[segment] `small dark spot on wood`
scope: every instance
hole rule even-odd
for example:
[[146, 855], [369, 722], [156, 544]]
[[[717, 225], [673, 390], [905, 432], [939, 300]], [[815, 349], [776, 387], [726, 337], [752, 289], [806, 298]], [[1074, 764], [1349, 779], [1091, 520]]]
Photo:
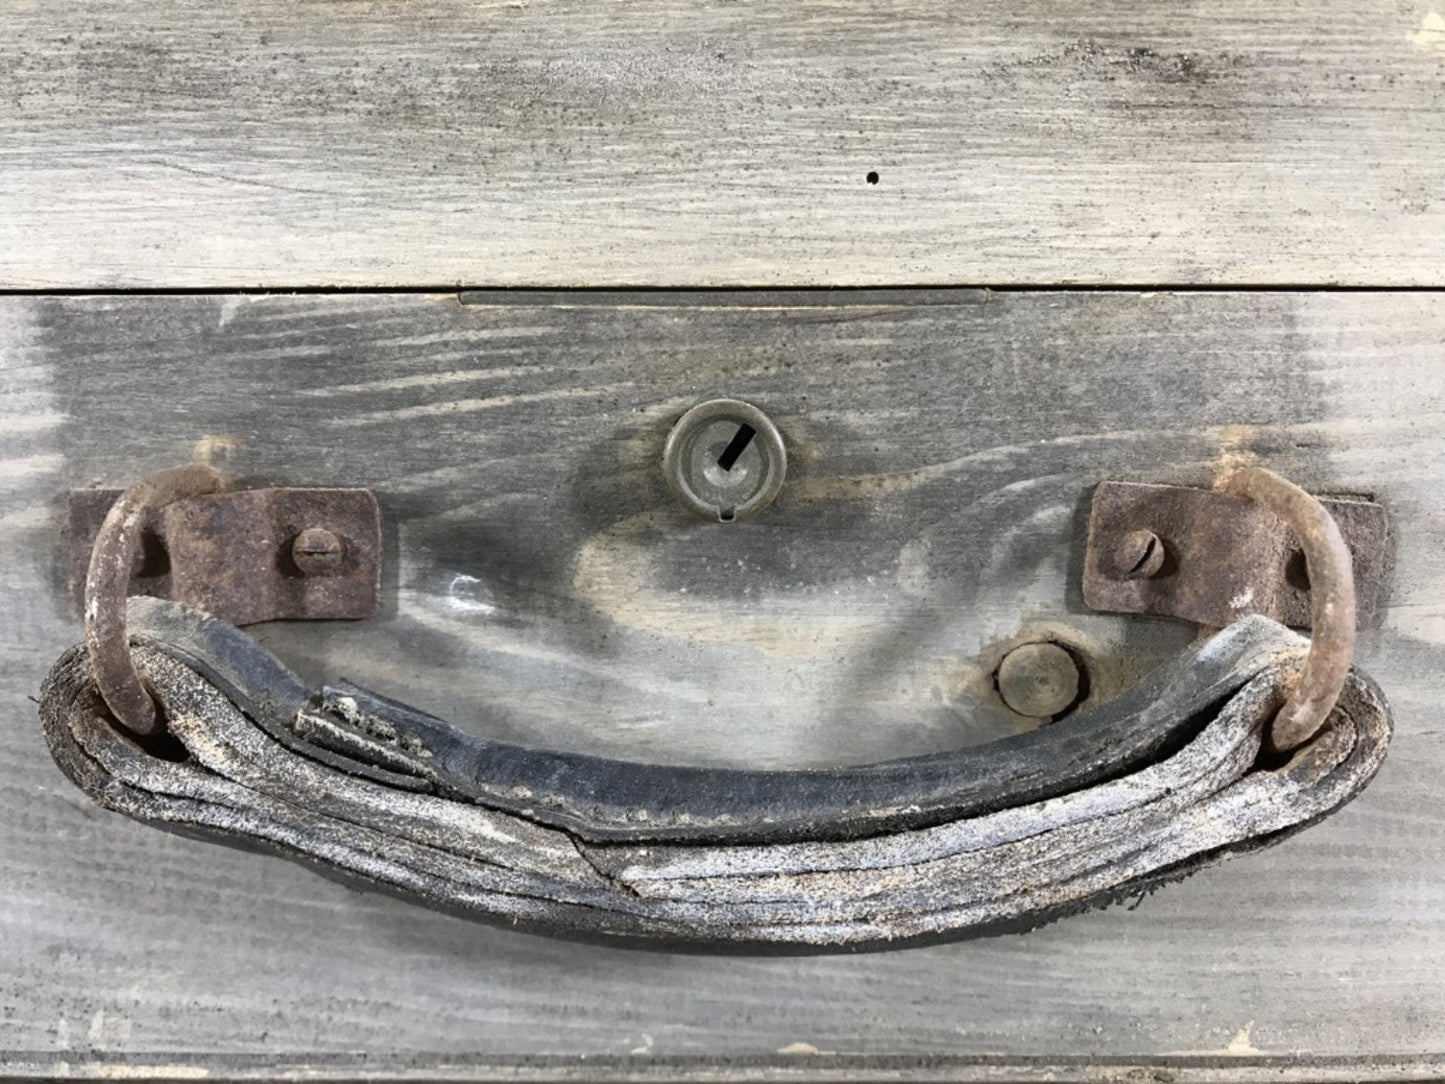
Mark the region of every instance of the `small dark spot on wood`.
[[867, 173], [866, 178], [867, 183], [871, 185], [875, 185], [879, 183], [880, 177], [877, 171], [871, 171]]

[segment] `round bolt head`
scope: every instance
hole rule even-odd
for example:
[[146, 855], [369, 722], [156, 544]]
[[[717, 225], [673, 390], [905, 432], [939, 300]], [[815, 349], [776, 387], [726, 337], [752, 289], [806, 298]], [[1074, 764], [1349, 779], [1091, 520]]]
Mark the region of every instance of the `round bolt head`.
[[1154, 533], [1146, 529], [1139, 529], [1129, 533], [1120, 539], [1112, 555], [1116, 574], [1119, 579], [1146, 579], [1154, 577], [1162, 570], [1166, 556], [1166, 548], [1162, 540]]
[[291, 555], [298, 569], [306, 576], [328, 575], [340, 570], [345, 558], [345, 545], [333, 532], [324, 528], [310, 527], [300, 532], [293, 541]]
[[715, 522], [735, 522], [756, 515], [771, 503], [781, 489], [786, 472], [786, 454], [781, 434], [771, 420], [753, 405], [734, 399], [716, 399], [699, 404], [684, 414], [669, 434], [663, 452], [663, 468], [667, 483], [683, 504], [699, 515]]
[[1005, 704], [1014, 712], [1031, 718], [1048, 719], [1060, 715], [1074, 705], [1079, 696], [1081, 680], [1079, 665], [1068, 651], [1052, 641], [1026, 644], [1015, 648], [1006, 655], [996, 673], [997, 688]]

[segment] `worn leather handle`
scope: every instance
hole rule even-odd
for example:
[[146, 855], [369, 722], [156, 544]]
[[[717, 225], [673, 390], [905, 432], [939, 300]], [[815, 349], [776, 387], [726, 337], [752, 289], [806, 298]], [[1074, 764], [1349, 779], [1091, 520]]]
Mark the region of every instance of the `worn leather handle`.
[[450, 910], [554, 933], [696, 947], [809, 950], [872, 947], [1021, 928], [1138, 893], [1232, 853], [1264, 846], [1340, 807], [1364, 787], [1382, 760], [1392, 726], [1384, 699], [1366, 678], [1345, 668], [1325, 716], [1287, 758], [1265, 756], [1275, 716], [1301, 696], [1300, 675], [1322, 665], [1312, 644], [1263, 617], [1239, 621], [1108, 704], [987, 746], [850, 768], [780, 771], [672, 767], [533, 748], [485, 738], [352, 684], [309, 689], [243, 631], [196, 611], [153, 599], [132, 599], [119, 627], [172, 743], [164, 746], [117, 725], [86, 648], [65, 655], [44, 685], [40, 711], [56, 762], [101, 805], [165, 827], [287, 855], [340, 876]]
[[1303, 656], [1303, 641], [1263, 618], [1241, 622], [1109, 703], [1031, 731], [975, 747], [854, 767], [798, 770], [752, 770], [669, 766], [542, 749], [489, 739], [347, 682], [312, 691], [241, 630], [182, 607], [152, 599], [131, 600], [133, 639], [185, 664], [274, 739], [341, 772], [506, 811], [590, 840], [752, 842], [810, 839], [828, 841], [920, 828], [1077, 791], [1139, 769], [1184, 746], [1239, 689], [1285, 654]]
[[167, 759], [148, 752], [114, 726], [94, 686], [82, 648], [63, 657], [43, 689], [41, 711], [52, 752], [65, 772], [101, 805], [162, 827], [285, 855], [339, 877], [454, 912], [555, 934], [710, 949], [815, 951], [877, 947], [1019, 929], [1137, 894], [1233, 853], [1265, 846], [1337, 809], [1362, 789], [1383, 758], [1391, 726], [1383, 698], [1367, 679], [1352, 673], [1324, 731], [1279, 769], [1260, 764], [1261, 737], [1306, 649], [1301, 639], [1262, 617], [1239, 622], [1120, 701], [995, 746], [831, 772], [751, 772], [673, 769], [536, 750], [489, 741], [351, 688], [311, 695], [245, 635], [169, 603], [136, 599], [132, 607], [136, 651], [184, 755]]

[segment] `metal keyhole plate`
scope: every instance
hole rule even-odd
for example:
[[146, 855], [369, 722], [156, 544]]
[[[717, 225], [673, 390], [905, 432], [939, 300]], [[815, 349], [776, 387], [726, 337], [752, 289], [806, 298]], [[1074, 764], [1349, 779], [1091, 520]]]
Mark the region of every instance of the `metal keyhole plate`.
[[664, 473], [670, 487], [688, 508], [714, 522], [733, 522], [751, 517], [769, 505], [780, 491], [786, 471], [786, 455], [781, 434], [769, 418], [753, 405], [734, 399], [716, 399], [694, 406], [676, 423], [666, 442], [663, 458]]

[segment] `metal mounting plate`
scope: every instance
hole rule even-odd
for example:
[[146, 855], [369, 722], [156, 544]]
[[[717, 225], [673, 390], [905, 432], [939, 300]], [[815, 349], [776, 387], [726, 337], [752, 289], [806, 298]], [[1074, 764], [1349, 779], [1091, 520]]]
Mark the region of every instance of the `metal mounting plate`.
[[[1095, 610], [1168, 616], [1219, 628], [1251, 614], [1264, 615], [1293, 627], [1310, 626], [1308, 579], [1294, 534], [1270, 512], [1252, 501], [1211, 490], [1139, 483], [1103, 482], [1094, 490], [1082, 582], [1084, 601]], [[1384, 507], [1365, 498], [1319, 498], [1337, 523], [1352, 555], [1359, 625], [1365, 627], [1372, 619], [1385, 566], [1386, 518]], [[1129, 575], [1139, 556], [1129, 540], [1141, 537], [1147, 531], [1162, 543], [1163, 553], [1156, 572]]]
[[[144, 532], [142, 558], [132, 577], [131, 593], [163, 597], [195, 607], [236, 625], [291, 619], [363, 619], [375, 614], [380, 592], [381, 526], [378, 504], [370, 490], [350, 488], [265, 488], [221, 493], [177, 501], [158, 511]], [[93, 540], [120, 490], [77, 490], [70, 494], [69, 534], [72, 550], [72, 593], [79, 604]], [[329, 553], [296, 555], [293, 551], [302, 532], [331, 544]]]

